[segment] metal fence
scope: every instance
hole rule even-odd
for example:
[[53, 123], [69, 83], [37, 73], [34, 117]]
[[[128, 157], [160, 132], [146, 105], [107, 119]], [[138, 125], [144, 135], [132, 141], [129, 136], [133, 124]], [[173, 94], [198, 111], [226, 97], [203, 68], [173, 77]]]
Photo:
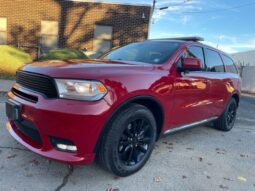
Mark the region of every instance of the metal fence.
[[243, 68], [242, 77], [242, 91], [244, 92], [251, 93], [255, 93], [255, 66], [247, 66]]
[[7, 44], [14, 47], [16, 47], [23, 50], [28, 53], [35, 59], [37, 59], [44, 53], [42, 47], [37, 45], [25, 44], [18, 43], [16, 44]]
[[22, 49], [31, 54], [33, 58], [38, 59], [42, 53], [42, 49], [41, 46], [35, 45], [23, 44], [19, 43], [15, 46], [18, 48]]

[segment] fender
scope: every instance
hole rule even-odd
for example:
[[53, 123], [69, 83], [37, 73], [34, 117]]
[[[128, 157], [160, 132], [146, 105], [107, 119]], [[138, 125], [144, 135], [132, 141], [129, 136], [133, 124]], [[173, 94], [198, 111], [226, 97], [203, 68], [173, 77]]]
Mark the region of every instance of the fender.
[[238, 99], [237, 104], [238, 107], [239, 105], [240, 99], [240, 95], [238, 91], [233, 91], [229, 96], [226, 103], [224, 107], [224, 109], [221, 114], [220, 116], [223, 114], [226, 109], [227, 106], [231, 98], [235, 98], [236, 95]]
[[[144, 100], [148, 101], [152, 101], [152, 102], [157, 104], [159, 111], [156, 112], [162, 115], [161, 116], [160, 122], [159, 122], [156, 120], [158, 127], [158, 135], [160, 135], [160, 133], [164, 123], [164, 111], [162, 105], [158, 99], [152, 96], [146, 95], [140, 95], [142, 96], [138, 96], [132, 97], [126, 100], [119, 105], [115, 109], [112, 114], [109, 118], [106, 123], [102, 129], [98, 139], [96, 145], [94, 149], [94, 152], [97, 152], [104, 138], [104, 136], [109, 128], [110, 128], [109, 124], [112, 122], [117, 114], [118, 113], [122, 110], [126, 108], [129, 104], [134, 103], [140, 103], [144, 101]], [[154, 115], [153, 111], [152, 112]], [[157, 137], [159, 138], [159, 136]]]

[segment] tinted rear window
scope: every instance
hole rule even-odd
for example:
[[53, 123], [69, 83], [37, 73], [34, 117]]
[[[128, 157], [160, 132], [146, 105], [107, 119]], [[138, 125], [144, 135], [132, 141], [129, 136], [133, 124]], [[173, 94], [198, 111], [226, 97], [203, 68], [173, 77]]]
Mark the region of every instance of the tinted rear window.
[[133, 43], [113, 51], [106, 55], [103, 59], [116, 60], [131, 61], [148, 63], [153, 64], [161, 64], [167, 61], [180, 46], [180, 43], [176, 42], [160, 42], [146, 41], [148, 42]]
[[231, 73], [238, 74], [238, 72], [236, 68], [232, 59], [227, 56], [223, 55], [223, 58], [222, 56], [225, 65], [226, 71], [227, 72]]
[[217, 52], [212, 50], [206, 49], [207, 63], [206, 62], [207, 70], [207, 71], [214, 72], [224, 72], [224, 66], [222, 60], [220, 56]]

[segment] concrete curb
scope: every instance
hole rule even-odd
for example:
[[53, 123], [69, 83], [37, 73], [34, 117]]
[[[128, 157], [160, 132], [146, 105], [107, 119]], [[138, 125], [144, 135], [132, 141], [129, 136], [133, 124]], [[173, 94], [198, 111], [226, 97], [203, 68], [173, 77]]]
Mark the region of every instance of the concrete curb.
[[255, 97], [255, 94], [253, 93], [248, 93], [242, 92], [241, 96], [244, 96]]

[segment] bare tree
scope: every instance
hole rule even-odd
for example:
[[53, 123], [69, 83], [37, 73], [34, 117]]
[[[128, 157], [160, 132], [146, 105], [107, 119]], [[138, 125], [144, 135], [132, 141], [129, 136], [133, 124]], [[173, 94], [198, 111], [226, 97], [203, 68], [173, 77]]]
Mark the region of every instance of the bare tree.
[[[95, 25], [113, 26], [113, 32], [111, 42], [111, 47], [121, 46], [133, 42], [140, 41], [147, 38], [148, 32], [148, 28], [150, 9], [136, 9], [132, 6], [125, 6], [99, 3], [79, 2], [59, 0], [47, 0], [47, 1], [56, 3], [59, 11], [59, 15], [53, 16], [47, 14], [49, 10], [40, 10], [40, 18], [43, 20], [57, 20], [59, 25], [58, 44], [58, 48], [64, 48], [83, 49], [93, 50], [94, 44], [93, 44]], [[26, 24], [17, 22], [11, 26], [10, 35], [11, 35], [10, 44], [20, 47], [31, 47], [25, 49], [34, 56], [40, 51], [44, 52], [40, 46], [41, 37], [40, 32], [41, 28], [39, 20], [35, 19]], [[132, 30], [129, 29], [132, 25]], [[145, 12], [145, 18], [143, 17]]]
[[238, 66], [240, 72], [240, 76], [243, 77], [243, 73], [244, 69], [245, 68], [250, 65], [250, 63], [246, 63], [243, 61], [238, 61], [237, 67]]

